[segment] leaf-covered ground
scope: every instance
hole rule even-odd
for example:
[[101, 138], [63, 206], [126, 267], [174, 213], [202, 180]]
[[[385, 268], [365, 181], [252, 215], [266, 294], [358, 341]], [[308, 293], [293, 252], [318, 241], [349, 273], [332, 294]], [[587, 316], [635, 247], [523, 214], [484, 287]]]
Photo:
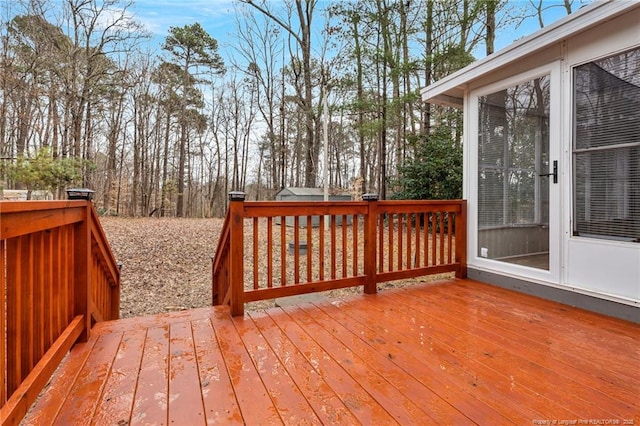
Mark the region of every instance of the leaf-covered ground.
[[106, 217], [100, 219], [117, 260], [123, 264], [121, 275], [121, 318], [130, 317], [207, 306], [211, 305], [211, 257], [214, 253], [223, 219], [186, 219], [124, 218]]

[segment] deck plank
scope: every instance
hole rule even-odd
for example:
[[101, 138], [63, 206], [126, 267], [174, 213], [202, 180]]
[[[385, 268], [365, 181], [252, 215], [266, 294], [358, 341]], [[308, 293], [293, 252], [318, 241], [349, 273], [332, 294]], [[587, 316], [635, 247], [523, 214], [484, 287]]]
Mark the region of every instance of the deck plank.
[[531, 424], [536, 420], [554, 422], [592, 422], [640, 424], [640, 326], [473, 281], [458, 279], [394, 289], [333, 302], [318, 302], [246, 313], [244, 317], [230, 318], [228, 307], [213, 307], [96, 324], [89, 341], [73, 348], [24, 420], [24, 424], [260, 424]]
[[232, 321], [221, 321], [214, 322], [215, 331], [218, 338], [218, 343], [227, 366], [227, 370], [235, 390], [236, 398], [244, 420], [248, 424], [278, 424], [282, 421], [274, 404], [244, 345]]
[[100, 336], [92, 350], [91, 355], [80, 371], [75, 382], [70, 391], [71, 396], [65, 400], [55, 420], [55, 424], [65, 425], [74, 424], [79, 419], [91, 419], [96, 411], [97, 405], [101, 398], [103, 389], [108, 375], [118, 350], [122, 337], [122, 333], [114, 333]]
[[[619, 335], [603, 329], [603, 334], [607, 336], [603, 343], [598, 342], [602, 338], [595, 327], [587, 327], [574, 317], [597, 315], [566, 306], [565, 316], [555, 316], [542, 319], [550, 313], [546, 308], [541, 311], [541, 307], [520, 304], [510, 308], [502, 303], [499, 308], [492, 307], [487, 300], [486, 291], [474, 295], [473, 304], [466, 300], [463, 293], [458, 295], [455, 284], [449, 291], [443, 291], [442, 289], [426, 292], [422, 289], [417, 289], [418, 294], [422, 294], [434, 300], [446, 300], [447, 304], [453, 306], [465, 306], [466, 311], [481, 318], [484, 323], [489, 324], [500, 334], [505, 333], [521, 336], [526, 346], [532, 349], [541, 348], [550, 356], [564, 360], [590, 373], [601, 370], [601, 366], [607, 365], [605, 376], [614, 383], [623, 384], [631, 380], [636, 383], [640, 383], [639, 368], [629, 368], [629, 355], [633, 360], [632, 365], [640, 365], [640, 350], [637, 339], [629, 339], [626, 334]], [[528, 296], [515, 294], [514, 299], [530, 302], [538, 300], [545, 307], [549, 302]], [[637, 329], [637, 325], [619, 320], [620, 325], [627, 323], [629, 330]], [[599, 347], [610, 345], [618, 349], [602, 351]], [[493, 298], [499, 300], [500, 289], [495, 289], [499, 292]], [[624, 357], [619, 357], [615, 354], [628, 354]], [[634, 386], [632, 390], [639, 390], [638, 386]], [[575, 331], [567, 332], [567, 327]]]
[[337, 339], [335, 335], [336, 329], [327, 330], [315, 321], [306, 311], [299, 307], [287, 307], [282, 308], [311, 335], [314, 340], [326, 350], [327, 354], [333, 358], [347, 374], [373, 397], [376, 405], [380, 406], [400, 424], [416, 424], [422, 421], [430, 421], [428, 414], [420, 409], [412, 400], [402, 393], [389, 381], [388, 377], [371, 368], [372, 359], [364, 358], [362, 353], [357, 353]]
[[[362, 351], [370, 352], [369, 356], [388, 359], [393, 364], [379, 363], [378, 372], [389, 374], [394, 384], [404, 390], [406, 395], [413, 396], [429, 416], [438, 424], [464, 424], [476, 419], [495, 424], [504, 423], [508, 420], [485, 404], [477, 400], [465, 401], [460, 398], [460, 390], [450, 381], [440, 380], [438, 368], [430, 368], [423, 358], [416, 357], [399, 343], [395, 345], [388, 339], [384, 339], [384, 334], [368, 326], [372, 317], [358, 317], [349, 312], [345, 312], [344, 305], [337, 306], [330, 304], [323, 304], [317, 306], [328, 318], [323, 317], [323, 322], [333, 322], [337, 337], [347, 339], [352, 342], [349, 346], [358, 352]], [[350, 336], [338, 331], [342, 327], [353, 334]], [[371, 349], [363, 347], [366, 343]], [[356, 339], [362, 339], [359, 343]], [[404, 373], [405, 377], [400, 379]], [[419, 398], [414, 397], [419, 394]]]
[[317, 373], [328, 383], [345, 405], [362, 424], [396, 424], [392, 416], [375, 402], [374, 398], [356, 381], [340, 367], [339, 363], [330, 356], [304, 329], [301, 325], [287, 314], [281, 311], [269, 310], [269, 314], [274, 321], [279, 324], [283, 331], [314, 368]]
[[243, 424], [243, 420], [227, 370], [223, 356], [217, 343], [217, 339], [210, 319], [199, 319], [192, 323], [201, 387], [202, 397], [206, 415], [207, 423], [219, 423], [228, 425], [237, 424]]
[[100, 424], [116, 423], [121, 424], [129, 424], [136, 387], [136, 377], [141, 366], [146, 330], [135, 330], [124, 333], [112, 367], [105, 384], [103, 393], [94, 416], [94, 422]]
[[[581, 391], [568, 380], [563, 381], [557, 372], [542, 368], [527, 359], [528, 354], [511, 351], [504, 351], [501, 357], [495, 349], [495, 345], [490, 341], [481, 341], [475, 338], [476, 346], [466, 346], [469, 336], [466, 329], [454, 328], [448, 331], [444, 327], [450, 325], [444, 323], [436, 317], [428, 315], [429, 308], [423, 305], [417, 306], [412, 298], [406, 298], [407, 312], [418, 312], [433, 325], [433, 336], [441, 343], [454, 348], [463, 346], [467, 358], [460, 361], [466, 365], [480, 363], [482, 367], [474, 365], [470, 367], [475, 371], [490, 369], [499, 374], [484, 383], [490, 383], [494, 386], [498, 383], [502, 384], [503, 403], [508, 405], [518, 401], [520, 406], [536, 407], [536, 418], [576, 418], [585, 415], [592, 419], [594, 405], [597, 399], [590, 402], [579, 397]], [[500, 373], [509, 370], [509, 375]], [[604, 412], [608, 417], [612, 414]], [[601, 416], [604, 410], [600, 410]]]
[[178, 424], [201, 425], [205, 424], [205, 418], [204, 407], [200, 389], [200, 383], [192, 332], [190, 322], [179, 322], [171, 325], [170, 331], [169, 350], [170, 354], [169, 369], [168, 420], [169, 424]]
[[259, 331], [251, 319], [247, 317], [240, 317], [232, 319], [237, 330], [242, 337], [244, 345], [265, 385], [283, 423], [292, 425], [307, 424], [321, 424], [320, 420], [285, 368], [270, 347], [265, 338]]
[[29, 424], [39, 425], [51, 423], [57, 416], [62, 405], [70, 393], [71, 389], [97, 341], [97, 338], [84, 343], [78, 344], [74, 346], [66, 357], [55, 375], [56, 379], [55, 382], [50, 381], [41, 394], [38, 400], [34, 404], [27, 416], [30, 418]]
[[[519, 340], [530, 339], [530, 333], [526, 333], [524, 326], [521, 333], [514, 334], [508, 345], [508, 350], [502, 349], [491, 341], [487, 339], [487, 349], [491, 356], [483, 356], [478, 350], [473, 356], [483, 360], [486, 365], [497, 370], [503, 369], [503, 365], [518, 365], [516, 372], [520, 384], [534, 391], [544, 395], [555, 402], [571, 409], [583, 416], [607, 415], [614, 418], [617, 413], [626, 412], [632, 412], [638, 408], [631, 404], [623, 402], [614, 397], [621, 388], [612, 389], [613, 392], [603, 392], [597, 388], [601, 380], [593, 377], [593, 368], [590, 375], [581, 375], [582, 383], [561, 368], [551, 368], [541, 365], [538, 360], [545, 357], [532, 357], [531, 350], [532, 345], [519, 345]], [[412, 308], [421, 310], [426, 315], [430, 314], [425, 300], [414, 303], [416, 294], [419, 296], [423, 292], [417, 291], [410, 296], [404, 295], [406, 301]], [[562, 333], [562, 327], [556, 326], [558, 319], [554, 318], [538, 325], [543, 325], [548, 329], [558, 329], [549, 339], [553, 339]], [[490, 317], [510, 315], [502, 309], [491, 313]], [[530, 306], [530, 312], [535, 315], [540, 316], [540, 311]], [[447, 309], [456, 309], [455, 303], [449, 303]], [[517, 321], [512, 317], [509, 323], [516, 327]], [[581, 336], [574, 336], [572, 341], [577, 341]], [[562, 353], [567, 353], [566, 347], [562, 347]], [[478, 337], [478, 332], [474, 330], [472, 334]], [[536, 340], [536, 345], [540, 346], [541, 340]], [[604, 360], [602, 365], [612, 365]], [[491, 323], [485, 323], [487, 327], [492, 327]], [[503, 329], [496, 334], [503, 334]], [[547, 353], [553, 348], [546, 348]], [[487, 304], [484, 309], [489, 309]], [[438, 317], [433, 317], [436, 322]], [[610, 353], [609, 359], [613, 358]], [[519, 346], [523, 349], [518, 350]]]
[[[410, 365], [421, 366], [424, 361], [416, 359], [411, 359], [396, 351], [382, 339], [380, 334], [370, 329], [333, 305], [323, 304], [316, 308], [310, 305], [300, 306], [308, 314], [313, 316], [316, 321], [354, 352], [360, 355], [379, 374], [384, 376], [391, 386], [395, 388], [422, 410], [421, 419], [439, 424], [458, 424], [467, 423], [471, 420], [452, 406], [433, 391], [411, 372]], [[396, 363], [398, 357], [402, 358], [404, 369]]]
[[149, 328], [146, 332], [145, 342], [140, 371], [137, 377], [136, 391], [131, 416], [131, 425], [148, 424], [167, 425], [169, 361], [169, 324], [163, 326]]
[[287, 371], [312, 407], [315, 413], [324, 424], [359, 425], [357, 420], [347, 408], [326, 381], [322, 378], [299, 350], [287, 337], [270, 316], [264, 312], [249, 312], [249, 315], [272, 348]]
[[[447, 318], [447, 322], [458, 327], [465, 327], [474, 335], [484, 340], [493, 342], [496, 346], [489, 356], [495, 356], [503, 351], [524, 353], [537, 364], [553, 371], [570, 377], [582, 386], [591, 386], [609, 397], [613, 396], [636, 410], [640, 412], [640, 402], [637, 397], [640, 391], [638, 382], [629, 388], [626, 378], [618, 378], [616, 374], [609, 370], [604, 370], [600, 367], [607, 364], [598, 364], [588, 357], [583, 356], [582, 352], [565, 349], [572, 346], [559, 346], [544, 342], [549, 339], [531, 338], [534, 331], [524, 332], [520, 330], [513, 331], [494, 324], [486, 315], [482, 315], [479, 322], [473, 324], [460, 319], [469, 315], [468, 301], [463, 298], [457, 299], [447, 295], [446, 304], [442, 304], [442, 299], [446, 295], [432, 288], [416, 288], [414, 292], [407, 292], [406, 297], [414, 298], [418, 295], [429, 307], [426, 313], [439, 318]], [[636, 339], [636, 344], [630, 343], [626, 350], [616, 353], [631, 354], [639, 345]], [[620, 322], [627, 325], [624, 329], [626, 333], [638, 327], [628, 323]], [[548, 326], [553, 329], [560, 318], [555, 318]], [[490, 287], [484, 287], [482, 293], [494, 290]], [[640, 357], [635, 357], [635, 365], [640, 365]], [[559, 306], [563, 309], [562, 305], [552, 304], [552, 307]], [[578, 328], [585, 326], [577, 323]], [[606, 322], [610, 318], [602, 317]], [[549, 338], [554, 333], [548, 333]], [[600, 379], [594, 382], [594, 377]], [[623, 334], [625, 341], [627, 334]], [[615, 335], [608, 338], [614, 339]]]
[[[549, 402], [542, 395], [538, 395], [525, 389], [513, 389], [509, 378], [473, 360], [464, 359], [464, 354], [478, 343], [473, 339], [469, 339], [456, 346], [447, 345], [439, 340], [436, 334], [436, 328], [415, 312], [404, 309], [397, 303], [392, 306], [380, 302], [380, 298], [373, 298], [367, 305], [366, 309], [355, 309], [347, 311], [358, 320], [367, 324], [385, 342], [395, 342], [393, 356], [397, 357], [399, 352], [403, 352], [422, 361], [421, 369], [411, 373], [418, 377], [426, 375], [437, 377], [442, 382], [440, 391], [449, 402], [476, 422], [482, 424], [485, 419], [496, 419], [490, 423], [499, 424], [506, 420], [517, 423], [525, 419], [544, 418], [542, 408], [547, 407]], [[444, 334], [454, 334], [460, 332], [446, 325]], [[461, 399], [460, 395], [469, 396]], [[377, 321], [369, 321], [373, 317]], [[564, 416], [557, 418], [568, 418]]]

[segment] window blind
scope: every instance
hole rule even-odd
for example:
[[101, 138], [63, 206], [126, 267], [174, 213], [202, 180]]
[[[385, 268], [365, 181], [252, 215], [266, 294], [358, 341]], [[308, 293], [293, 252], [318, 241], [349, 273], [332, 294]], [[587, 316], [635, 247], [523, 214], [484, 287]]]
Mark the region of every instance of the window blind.
[[574, 142], [573, 146], [574, 178], [574, 235], [615, 240], [640, 242], [640, 48], [629, 51], [585, 64], [574, 68]]

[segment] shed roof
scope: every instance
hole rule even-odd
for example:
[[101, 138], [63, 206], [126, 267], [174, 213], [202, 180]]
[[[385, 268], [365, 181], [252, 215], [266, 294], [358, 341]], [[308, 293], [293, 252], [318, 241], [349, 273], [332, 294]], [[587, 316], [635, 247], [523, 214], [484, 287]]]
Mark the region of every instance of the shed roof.
[[[286, 187], [277, 193], [276, 195], [279, 195], [283, 193], [299, 196], [320, 196], [320, 197], [324, 196], [324, 189], [320, 188], [295, 187]], [[343, 192], [337, 192], [334, 190], [330, 191], [330, 195], [335, 196], [350, 195]]]
[[471, 81], [478, 79], [525, 57], [534, 54], [575, 35], [633, 9], [640, 7], [640, 1], [635, 1], [609, 0], [605, 1], [599, 1], [584, 7], [560, 20], [482, 59], [477, 61], [438, 81], [421, 90], [423, 100], [429, 102], [461, 108], [466, 84]]

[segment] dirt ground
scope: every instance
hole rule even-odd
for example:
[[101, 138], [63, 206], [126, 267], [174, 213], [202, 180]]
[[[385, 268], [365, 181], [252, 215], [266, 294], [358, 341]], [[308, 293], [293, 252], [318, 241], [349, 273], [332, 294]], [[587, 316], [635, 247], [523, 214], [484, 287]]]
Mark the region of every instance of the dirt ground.
[[[109, 242], [118, 262], [122, 262], [120, 314], [121, 318], [140, 316], [208, 306], [212, 304], [211, 285], [211, 259], [214, 254], [224, 219], [129, 218], [111, 217], [102, 217], [101, 221]], [[327, 295], [332, 298], [340, 298], [361, 291], [360, 287], [332, 291]], [[268, 308], [274, 304], [274, 300], [246, 304], [247, 310]], [[413, 281], [379, 285], [380, 289], [401, 285], [416, 283]]]

